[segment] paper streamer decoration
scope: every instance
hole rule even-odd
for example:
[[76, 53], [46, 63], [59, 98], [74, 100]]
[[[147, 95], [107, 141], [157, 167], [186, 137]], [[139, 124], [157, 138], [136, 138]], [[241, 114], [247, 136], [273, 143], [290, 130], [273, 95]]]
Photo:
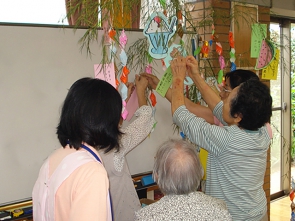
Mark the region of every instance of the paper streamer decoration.
[[127, 41], [128, 39], [126, 33], [125, 35], [125, 30], [123, 29], [119, 37], [119, 41], [121, 48], [125, 49], [126, 43], [127, 45]]
[[128, 39], [125, 33], [125, 30], [123, 29], [120, 34], [119, 39], [119, 41], [121, 49], [120, 58], [122, 66], [123, 66], [122, 71], [120, 78], [121, 82], [125, 84], [126, 83], [128, 82], [128, 75], [130, 72], [126, 65], [127, 65], [127, 58], [128, 60], [126, 53], [124, 49], [127, 43]]
[[222, 46], [220, 42], [216, 42], [216, 52], [218, 53], [219, 57], [220, 71], [218, 73], [217, 83], [219, 84], [222, 83], [223, 73], [223, 69], [225, 68], [225, 64], [224, 57], [222, 55], [223, 51]]
[[122, 100], [126, 100], [128, 96], [128, 89], [126, 85], [124, 84], [120, 84], [118, 90], [119, 94], [120, 93]]
[[124, 121], [125, 119], [126, 121], [127, 115], [128, 117], [128, 112], [126, 108], [126, 104], [125, 100], [122, 100], [122, 111], [121, 115]]
[[151, 101], [152, 106], [154, 107], [156, 104], [157, 103], [155, 93], [154, 95], [153, 91], [151, 91], [150, 97], [149, 97]]
[[218, 84], [221, 84], [223, 80], [223, 74], [224, 74], [223, 70], [220, 70], [218, 73], [218, 79], [217, 80]]
[[152, 74], [152, 66], [149, 64], [148, 64], [145, 69], [145, 72], [149, 74]]
[[110, 47], [109, 60], [111, 60], [111, 62], [114, 62], [114, 58], [117, 51], [117, 48], [115, 46], [115, 39], [116, 31], [114, 29], [110, 28], [110, 30], [108, 32]]
[[231, 67], [231, 71], [235, 71], [236, 69], [235, 59], [236, 60], [235, 54], [235, 50], [234, 46], [235, 46], [233, 34], [234, 33], [230, 31], [229, 34], [229, 39], [230, 49], [231, 47], [230, 52], [230, 57]]
[[213, 23], [211, 27], [212, 29], [211, 39], [209, 40], [209, 44], [211, 47], [214, 40], [215, 36], [214, 38], [215, 31], [215, 27]]
[[222, 55], [223, 51], [222, 46], [220, 42], [216, 42], [216, 53], [217, 51], [218, 55]]

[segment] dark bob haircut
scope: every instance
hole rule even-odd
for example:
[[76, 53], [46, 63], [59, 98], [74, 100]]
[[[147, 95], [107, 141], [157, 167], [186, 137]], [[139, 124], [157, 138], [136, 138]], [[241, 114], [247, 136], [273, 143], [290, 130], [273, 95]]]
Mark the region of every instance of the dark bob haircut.
[[231, 116], [240, 115], [243, 119], [239, 122], [239, 126], [244, 129], [251, 130], [257, 130], [265, 124], [270, 122], [270, 119], [272, 115], [272, 99], [269, 88], [259, 80], [251, 79], [239, 85], [236, 97], [232, 100], [231, 104], [231, 108], [230, 112]]
[[102, 80], [90, 78], [83, 78], [76, 81], [69, 90], [64, 102], [62, 109], [59, 123], [57, 129], [57, 133], [59, 141], [64, 148], [68, 144], [78, 150], [82, 142], [84, 142], [98, 149], [105, 149], [105, 153], [115, 148], [119, 151], [119, 141], [121, 134], [118, 127], [121, 115], [122, 107], [122, 100], [120, 95], [114, 87], [108, 83]]
[[259, 77], [253, 72], [249, 70], [237, 69], [237, 70], [226, 73], [225, 78], [225, 79], [229, 79], [230, 85], [231, 88], [233, 89], [238, 86], [242, 83], [247, 81], [248, 80], [253, 78], [254, 79], [259, 80]]

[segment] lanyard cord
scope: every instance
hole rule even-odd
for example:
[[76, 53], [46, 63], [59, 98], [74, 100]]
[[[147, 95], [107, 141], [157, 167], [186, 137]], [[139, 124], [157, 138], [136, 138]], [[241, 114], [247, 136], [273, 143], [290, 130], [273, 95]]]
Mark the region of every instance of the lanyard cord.
[[[88, 147], [83, 144], [80, 145], [80, 146], [91, 154], [95, 157], [97, 161], [99, 161], [102, 165], [102, 163], [98, 156]], [[110, 199], [110, 204], [111, 212], [112, 220], [114, 220], [113, 217], [113, 208], [112, 203], [111, 196], [109, 197]], [[109, 194], [110, 196], [110, 191]]]
[[95, 157], [95, 159], [101, 163], [102, 163], [98, 156], [88, 147], [83, 144], [79, 145], [82, 146], [80, 147], [86, 150]]

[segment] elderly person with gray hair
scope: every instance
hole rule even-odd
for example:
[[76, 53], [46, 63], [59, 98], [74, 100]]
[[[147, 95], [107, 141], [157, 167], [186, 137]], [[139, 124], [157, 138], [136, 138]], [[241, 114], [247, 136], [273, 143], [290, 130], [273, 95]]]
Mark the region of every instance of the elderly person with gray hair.
[[227, 210], [225, 202], [207, 195], [201, 192], [196, 191], [199, 185], [204, 172], [200, 162], [198, 154], [195, 149], [194, 145], [184, 140], [170, 139], [161, 145], [156, 154], [153, 172], [153, 176], [164, 196], [158, 201], [135, 212], [135, 220], [152, 220], [154, 221], [159, 220], [163, 221], [168, 220], [218, 220], [227, 221], [232, 220], [231, 216]]

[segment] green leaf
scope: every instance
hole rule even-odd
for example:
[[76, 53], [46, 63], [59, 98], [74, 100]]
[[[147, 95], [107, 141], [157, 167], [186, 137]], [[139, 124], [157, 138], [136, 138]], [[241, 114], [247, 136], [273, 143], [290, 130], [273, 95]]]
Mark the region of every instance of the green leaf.
[[148, 61], [149, 65], [151, 62], [152, 64], [153, 58], [149, 53], [148, 56]]
[[166, 1], [164, 0], [159, 0], [161, 5], [165, 10], [166, 8]]

